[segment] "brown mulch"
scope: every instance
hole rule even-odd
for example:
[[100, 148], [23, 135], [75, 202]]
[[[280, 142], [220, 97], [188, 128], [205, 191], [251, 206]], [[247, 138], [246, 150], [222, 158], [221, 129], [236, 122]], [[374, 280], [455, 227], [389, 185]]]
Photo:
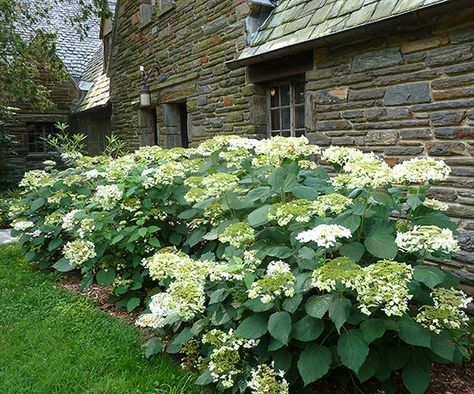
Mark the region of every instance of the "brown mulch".
[[[432, 380], [431, 385], [426, 394], [474, 394], [474, 360], [463, 362], [463, 365], [434, 365], [432, 368]], [[116, 310], [114, 305], [108, 302], [112, 290], [106, 286], [102, 286], [95, 283], [88, 289], [82, 292], [80, 290], [80, 284], [82, 277], [79, 272], [72, 272], [65, 275], [60, 285], [70, 291], [81, 295], [91, 299], [99, 308], [106, 311], [111, 315], [132, 324], [144, 308], [138, 308], [129, 314], [124, 308]], [[336, 380], [324, 379], [318, 382], [316, 393], [321, 394], [376, 394], [378, 391], [376, 382], [372, 381], [367, 382], [357, 389], [353, 388], [347, 389], [341, 387]], [[404, 394], [408, 392], [400, 385], [398, 393]]]

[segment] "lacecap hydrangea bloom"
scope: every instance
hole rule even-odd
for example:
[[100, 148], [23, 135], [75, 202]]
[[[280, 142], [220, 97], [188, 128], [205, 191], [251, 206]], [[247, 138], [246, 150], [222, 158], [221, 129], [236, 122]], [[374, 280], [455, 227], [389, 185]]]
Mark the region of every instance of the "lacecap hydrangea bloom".
[[152, 296], [148, 307], [151, 311], [149, 313], [145, 313], [139, 316], [135, 323], [138, 326], [143, 328], [147, 328], [147, 327], [155, 329], [163, 327], [165, 324], [166, 320], [169, 316], [178, 315], [179, 310], [179, 306], [174, 299], [170, 294], [166, 292], [162, 292]]
[[116, 185], [99, 185], [96, 190], [96, 193], [92, 196], [92, 201], [96, 202], [101, 205], [104, 210], [110, 210], [116, 207], [117, 203], [122, 199], [123, 193], [121, 189]]
[[332, 183], [337, 189], [344, 188], [350, 189], [361, 188], [377, 188], [388, 184], [393, 181], [392, 170], [387, 163], [371, 153], [369, 154], [364, 154], [359, 158], [357, 160], [349, 161], [344, 165], [343, 170], [344, 173], [339, 175], [332, 179]]
[[210, 357], [209, 368], [213, 381], [217, 383], [221, 383], [224, 388], [231, 388], [234, 384], [234, 376], [242, 372], [240, 364], [241, 360], [241, 350], [248, 349], [258, 346], [259, 340], [250, 340], [238, 337], [231, 328], [227, 333], [220, 330], [214, 329], [204, 335], [202, 341], [205, 344], [210, 344], [213, 348]]
[[63, 253], [65, 258], [70, 262], [79, 266], [87, 261], [92, 259], [97, 256], [94, 244], [89, 241], [80, 239], [78, 240], [70, 241], [65, 244], [63, 248]]
[[251, 372], [251, 379], [248, 383], [248, 388], [251, 389], [253, 394], [289, 394], [289, 387], [288, 383], [284, 378], [284, 371], [275, 372], [274, 365], [270, 366], [266, 364], [263, 364], [254, 369]]
[[45, 171], [41, 170], [32, 170], [25, 173], [22, 179], [19, 184], [19, 187], [23, 189], [27, 192], [35, 191], [43, 187], [47, 187], [53, 185], [56, 181], [53, 175]]
[[438, 211], [447, 211], [449, 208], [450, 207], [446, 204], [440, 201], [439, 200], [426, 198], [423, 202], [422, 205], [433, 210]]
[[206, 157], [211, 155], [215, 152], [220, 150], [224, 150], [235, 151], [242, 149], [251, 150], [257, 146], [259, 142], [258, 140], [245, 138], [239, 136], [233, 135], [226, 136], [217, 136], [207, 140], [201, 143], [196, 149], [196, 154]]
[[179, 162], [170, 162], [155, 168], [149, 168], [145, 169], [142, 173], [142, 177], [144, 177], [143, 183], [143, 187], [147, 189], [158, 186], [164, 185], [168, 185], [172, 184], [175, 178], [185, 175], [185, 168], [183, 164]]
[[301, 223], [306, 223], [310, 221], [312, 217], [316, 214], [315, 202], [310, 200], [302, 199], [297, 199], [299, 200], [294, 200], [287, 203], [279, 203], [273, 204], [268, 216], [269, 220], [275, 220], [280, 226], [284, 226], [293, 221]]
[[223, 232], [218, 236], [219, 241], [223, 243], [228, 243], [236, 248], [240, 248], [246, 245], [249, 245], [255, 242], [255, 230], [250, 226], [246, 223], [242, 222], [232, 224], [225, 228]]
[[341, 257], [334, 259], [327, 262], [321, 267], [315, 270], [312, 275], [312, 285], [320, 290], [329, 292], [338, 288], [338, 286], [342, 286], [346, 288], [354, 288], [358, 278], [362, 273], [362, 268], [347, 257]]
[[219, 197], [226, 191], [236, 189], [238, 186], [239, 178], [233, 174], [221, 173], [217, 173], [204, 177], [191, 177], [185, 180], [185, 185], [192, 187], [185, 196], [186, 201], [193, 203], [200, 202], [213, 197]]
[[13, 229], [19, 232], [23, 232], [30, 228], [34, 227], [34, 223], [30, 221], [20, 220], [13, 223]]
[[443, 161], [427, 157], [428, 158], [414, 158], [394, 166], [393, 171], [394, 180], [399, 183], [412, 183], [421, 184], [446, 180], [451, 171], [450, 167]]
[[398, 232], [396, 238], [396, 243], [399, 249], [408, 253], [427, 253], [425, 252], [432, 253], [438, 252], [451, 253], [459, 250], [459, 242], [455, 239], [451, 230], [446, 228], [442, 228], [432, 225], [424, 225], [422, 226], [414, 226], [414, 228], [405, 232]]
[[340, 238], [351, 238], [352, 235], [350, 230], [343, 226], [335, 224], [321, 224], [310, 230], [304, 231], [298, 234], [296, 238], [299, 242], [304, 243], [315, 242], [319, 247], [328, 248], [334, 247]]
[[352, 205], [352, 200], [340, 194], [336, 193], [331, 193], [331, 194], [320, 196], [315, 202], [316, 214], [321, 217], [324, 217], [330, 215], [337, 215], [343, 212], [347, 209]]
[[347, 163], [352, 161], [356, 161], [360, 159], [364, 156], [363, 152], [357, 149], [348, 147], [338, 146], [333, 146], [324, 150], [321, 156], [323, 160], [334, 165], [336, 165], [341, 168]]
[[438, 334], [444, 329], [453, 330], [461, 328], [469, 319], [466, 314], [462, 309], [466, 307], [473, 299], [467, 296], [464, 292], [460, 290], [440, 288], [435, 288], [431, 294], [435, 306], [427, 305], [423, 305], [415, 320], [426, 328]]
[[287, 297], [292, 297], [295, 292], [294, 286], [296, 280], [291, 271], [290, 265], [282, 261], [271, 261], [267, 268], [265, 277], [254, 282], [248, 292], [249, 299], [261, 298], [262, 303], [270, 303], [279, 296], [284, 295]]

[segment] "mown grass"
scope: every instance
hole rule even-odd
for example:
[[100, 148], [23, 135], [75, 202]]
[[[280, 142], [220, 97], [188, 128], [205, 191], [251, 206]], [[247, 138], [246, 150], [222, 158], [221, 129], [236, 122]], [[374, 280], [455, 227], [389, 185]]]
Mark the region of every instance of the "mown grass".
[[59, 275], [35, 271], [26, 264], [17, 245], [0, 245], [0, 394], [49, 393], [92, 393], [130, 393], [185, 394], [209, 393], [207, 389], [194, 385], [195, 377], [180, 369], [174, 360], [164, 354], [148, 360], [144, 359], [142, 345], [144, 341], [143, 335], [137, 329], [96, 308], [90, 300], [68, 292], [58, 286]]

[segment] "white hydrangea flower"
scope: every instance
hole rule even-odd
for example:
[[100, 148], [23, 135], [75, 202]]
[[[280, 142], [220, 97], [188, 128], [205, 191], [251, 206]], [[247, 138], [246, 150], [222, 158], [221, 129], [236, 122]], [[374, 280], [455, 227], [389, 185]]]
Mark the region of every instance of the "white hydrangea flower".
[[344, 173], [337, 176], [331, 180], [332, 184], [338, 189], [343, 188], [351, 189], [360, 188], [377, 188], [385, 185], [393, 181], [392, 169], [382, 160], [381, 160], [371, 153], [372, 154], [364, 154], [356, 160], [347, 162], [343, 168]]
[[14, 230], [18, 231], [19, 232], [23, 232], [28, 229], [34, 227], [34, 223], [30, 221], [20, 220], [21, 221], [16, 221], [13, 225]]
[[338, 146], [333, 146], [324, 150], [322, 154], [322, 159], [329, 163], [337, 165], [342, 168], [346, 163], [359, 160], [363, 158], [364, 154], [363, 152], [357, 149], [348, 147]]
[[96, 190], [96, 193], [92, 196], [92, 201], [96, 202], [100, 204], [104, 210], [110, 210], [116, 207], [117, 203], [122, 199], [123, 193], [121, 189], [116, 185], [99, 185]]
[[264, 364], [260, 365], [251, 371], [251, 379], [247, 385], [251, 389], [253, 394], [289, 394], [289, 384], [284, 378], [284, 371], [275, 372], [274, 362], [271, 366]]
[[106, 174], [102, 172], [100, 172], [96, 169], [92, 169], [92, 170], [87, 171], [84, 173], [84, 177], [89, 180], [99, 178], [97, 177], [102, 177], [106, 176]]
[[53, 175], [43, 170], [32, 170], [25, 173], [22, 179], [19, 184], [19, 187], [24, 189], [24, 191], [28, 192], [35, 191], [43, 187], [48, 187], [54, 184], [56, 180]]
[[78, 266], [89, 260], [94, 258], [97, 256], [94, 244], [89, 241], [80, 239], [78, 240], [68, 242], [64, 245], [63, 250], [64, 257], [72, 263], [78, 265]]
[[217, 173], [204, 177], [190, 177], [185, 180], [185, 185], [192, 187], [185, 196], [186, 201], [190, 203], [200, 202], [213, 197], [219, 197], [226, 191], [236, 189], [238, 186], [239, 179], [236, 175], [224, 173]]
[[459, 243], [454, 237], [452, 231], [449, 229], [431, 225], [425, 225], [421, 226], [416, 226], [411, 230], [404, 232], [398, 232], [396, 238], [396, 243], [399, 248], [400, 249], [408, 253], [425, 252], [433, 253], [438, 252], [452, 253], [459, 250]]
[[422, 183], [437, 182], [446, 180], [451, 171], [450, 167], [443, 161], [434, 159], [429, 157], [424, 158], [413, 158], [393, 167], [393, 175], [396, 182], [403, 183]]
[[423, 205], [431, 209], [438, 211], [447, 211], [449, 208], [450, 207], [446, 204], [436, 199], [431, 199], [427, 198], [423, 203]]
[[166, 163], [156, 168], [149, 168], [143, 171], [142, 175], [144, 178], [143, 185], [145, 189], [149, 189], [158, 185], [168, 185], [172, 184], [175, 178], [185, 175], [186, 171], [185, 167], [182, 163], [178, 162], [169, 162], [171, 163]]
[[351, 238], [352, 235], [350, 229], [340, 225], [334, 224], [327, 225], [323, 224], [315, 227], [316, 228], [299, 233], [296, 238], [301, 243], [315, 242], [318, 246], [326, 248], [330, 248], [335, 246], [338, 239], [343, 238]]
[[218, 238], [220, 242], [224, 243], [228, 243], [233, 246], [237, 248], [241, 248], [254, 242], [255, 242], [255, 230], [250, 226], [247, 223], [241, 222], [230, 225], [220, 234]]
[[290, 265], [282, 261], [271, 261], [267, 268], [265, 277], [254, 282], [248, 291], [248, 295], [250, 299], [260, 298], [263, 303], [270, 303], [279, 296], [284, 295], [287, 297], [293, 297], [295, 293], [294, 285], [296, 280], [293, 274], [292, 274]]
[[82, 211], [74, 208], [73, 210], [69, 212], [63, 216], [62, 223], [61, 227], [66, 231], [71, 231], [73, 230], [76, 223], [75, 215], [80, 212]]

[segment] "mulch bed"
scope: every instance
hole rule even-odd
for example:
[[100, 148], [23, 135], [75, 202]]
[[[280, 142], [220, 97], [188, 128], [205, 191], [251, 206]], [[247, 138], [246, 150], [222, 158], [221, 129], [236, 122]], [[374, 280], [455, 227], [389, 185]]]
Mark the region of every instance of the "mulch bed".
[[[432, 368], [432, 382], [430, 387], [426, 394], [474, 394], [474, 360], [472, 359], [463, 363], [463, 365], [434, 365]], [[137, 309], [130, 313], [123, 309], [116, 310], [114, 305], [109, 303], [110, 289], [109, 287], [99, 285], [94, 283], [90, 288], [82, 292], [80, 290], [80, 282], [82, 278], [79, 272], [67, 273], [61, 284], [65, 289], [91, 299], [101, 309], [105, 310], [111, 315], [125, 321], [130, 324], [134, 322], [143, 309]], [[318, 382], [316, 393], [321, 394], [371, 394], [382, 393], [378, 388], [376, 382], [372, 381], [367, 382], [357, 389], [353, 388], [347, 389], [341, 387], [336, 381], [329, 379], [324, 379]], [[407, 392], [401, 384], [397, 392], [403, 394]]]

